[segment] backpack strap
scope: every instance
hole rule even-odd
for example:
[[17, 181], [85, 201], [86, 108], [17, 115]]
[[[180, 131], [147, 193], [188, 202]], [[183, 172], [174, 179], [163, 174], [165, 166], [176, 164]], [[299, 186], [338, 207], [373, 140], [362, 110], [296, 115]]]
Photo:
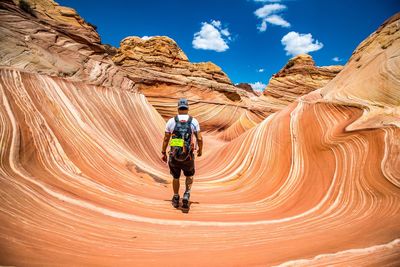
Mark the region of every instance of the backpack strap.
[[189, 117], [187, 122], [190, 126], [193, 118], [192, 117], [192, 116], [189, 115]]
[[174, 119], [176, 123], [179, 122], [179, 118], [177, 114], [174, 118]]

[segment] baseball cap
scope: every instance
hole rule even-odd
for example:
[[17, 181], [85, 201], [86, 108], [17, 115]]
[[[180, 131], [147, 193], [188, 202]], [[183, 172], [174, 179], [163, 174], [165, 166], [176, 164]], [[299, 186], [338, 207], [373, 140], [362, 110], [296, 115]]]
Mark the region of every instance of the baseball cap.
[[188, 101], [186, 98], [181, 98], [180, 100], [179, 98], [178, 105], [178, 109], [188, 109], [189, 106]]

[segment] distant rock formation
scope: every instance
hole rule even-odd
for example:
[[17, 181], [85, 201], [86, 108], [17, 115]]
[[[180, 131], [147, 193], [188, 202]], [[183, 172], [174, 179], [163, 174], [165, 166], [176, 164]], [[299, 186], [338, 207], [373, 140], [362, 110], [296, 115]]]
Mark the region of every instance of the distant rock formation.
[[297, 98], [325, 85], [337, 75], [343, 68], [343, 66], [334, 66], [320, 67], [316, 66], [314, 61], [310, 55], [302, 54], [290, 59], [286, 65], [277, 73], [271, 78], [264, 92], [264, 95], [280, 99], [286, 102], [292, 102]]
[[[230, 126], [246, 112], [255, 113], [258, 118], [258, 122], [276, 110], [260, 99], [251, 99], [254, 95], [242, 89], [235, 87], [225, 73], [216, 65], [210, 62], [200, 63], [191, 63], [175, 41], [167, 37], [155, 37], [145, 40], [138, 37], [129, 37], [122, 40], [120, 49], [102, 44], [95, 26], [83, 20], [73, 9], [61, 6], [50, 0], [8, 0], [0, 2], [0, 61], [0, 65], [25, 71], [46, 74], [65, 78], [72, 81], [80, 81], [95, 85], [118, 88], [134, 92], [141, 91], [165, 119], [176, 113], [176, 106], [170, 103], [176, 103], [177, 98], [186, 97], [194, 106], [192, 111], [206, 129], [210, 129], [217, 125]], [[221, 124], [219, 119], [212, 119], [213, 110], [219, 111], [222, 106], [227, 106], [224, 110], [227, 114], [226, 124]], [[211, 113], [204, 113], [204, 109]]]
[[226, 90], [227, 89], [235, 90], [230, 80], [221, 68], [211, 62], [199, 63], [191, 63], [183, 51], [179, 47], [174, 40], [165, 36], [155, 36], [148, 39], [144, 39], [137, 37], [128, 37], [122, 40], [116, 55], [112, 58], [116, 64], [132, 71], [139, 71], [146, 69], [153, 71], [146, 73], [147, 77], [143, 78], [142, 82], [147, 83], [162, 82], [181, 85], [193, 85], [207, 87], [211, 86], [216, 89]]
[[95, 29], [96, 27], [84, 21], [73, 9], [61, 6], [50, 0], [25, 0], [15, 1], [7, 0], [0, 2], [0, 45], [0, 65], [17, 68], [21, 70], [40, 73], [62, 77], [72, 80], [84, 81], [95, 85], [99, 85], [123, 88], [129, 90], [134, 89], [134, 84], [120, 68], [116, 67], [111, 58], [110, 54], [116, 53], [110, 46], [101, 44], [99, 36]]
[[246, 83], [238, 83], [240, 84], [236, 84], [236, 87], [243, 89], [248, 92], [252, 93], [258, 96], [260, 95], [259, 92], [255, 91], [251, 86], [250, 84]]
[[[379, 127], [386, 127], [390, 125], [395, 125], [400, 128], [400, 70], [400, 13], [397, 13], [381, 25], [377, 31], [372, 34], [359, 45], [352, 55], [344, 70], [333, 80], [322, 89], [321, 93], [326, 100], [333, 102], [365, 108], [363, 116], [348, 129], [359, 129]], [[357, 75], [357, 79], [353, 78]]]
[[[226, 74], [218, 66], [211, 62], [191, 63], [175, 41], [165, 36], [156, 36], [145, 39], [133, 36], [123, 39], [113, 58], [114, 63], [125, 71], [130, 80], [134, 81], [137, 89], [146, 96], [149, 101], [158, 111], [166, 119], [176, 114], [176, 103], [178, 98], [183, 97], [188, 98], [191, 105], [191, 113], [197, 117], [205, 130], [215, 129], [217, 124], [220, 130], [230, 127], [246, 113], [254, 113], [256, 116], [244, 115], [255, 120], [254, 125], [275, 111], [264, 99], [259, 99], [252, 89], [234, 86]], [[223, 105], [225, 114], [225, 121], [221, 124], [221, 119], [217, 117]]]

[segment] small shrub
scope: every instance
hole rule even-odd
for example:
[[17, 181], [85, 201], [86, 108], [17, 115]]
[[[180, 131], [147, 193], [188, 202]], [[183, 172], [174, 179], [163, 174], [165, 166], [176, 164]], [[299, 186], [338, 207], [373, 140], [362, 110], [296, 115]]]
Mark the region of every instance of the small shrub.
[[96, 31], [97, 31], [97, 26], [89, 22], [85, 22], [90, 26]]
[[22, 10], [31, 15], [35, 17], [36, 17], [35, 11], [34, 10], [31, 6], [30, 3], [25, 0], [20, 0], [19, 2], [19, 6]]

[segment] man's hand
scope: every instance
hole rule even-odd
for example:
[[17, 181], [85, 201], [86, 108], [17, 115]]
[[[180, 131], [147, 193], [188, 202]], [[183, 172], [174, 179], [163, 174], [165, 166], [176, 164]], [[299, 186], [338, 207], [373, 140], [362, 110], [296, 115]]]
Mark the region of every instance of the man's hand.
[[199, 157], [203, 156], [202, 155], [202, 151], [200, 150], [198, 150], [197, 155]]
[[168, 159], [167, 157], [167, 154], [165, 153], [163, 153], [162, 159], [166, 164]]

